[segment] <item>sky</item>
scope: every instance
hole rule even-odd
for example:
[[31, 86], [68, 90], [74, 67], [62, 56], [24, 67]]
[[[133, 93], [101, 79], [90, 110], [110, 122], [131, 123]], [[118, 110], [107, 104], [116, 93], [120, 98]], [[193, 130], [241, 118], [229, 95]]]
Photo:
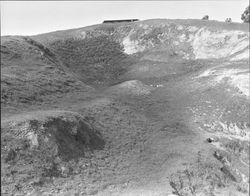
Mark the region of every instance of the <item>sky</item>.
[[1, 35], [32, 35], [59, 30], [75, 28], [101, 23], [103, 20], [118, 19], [137, 18], [141, 20], [157, 18], [182, 19], [200, 19], [205, 15], [209, 15], [209, 19], [214, 20], [223, 21], [230, 16], [234, 22], [242, 22], [240, 18], [242, 13], [249, 4], [249, 0], [223, 0], [203, 1], [199, 0], [193, 1], [183, 0], [185, 1], [0, 1], [1, 11]]

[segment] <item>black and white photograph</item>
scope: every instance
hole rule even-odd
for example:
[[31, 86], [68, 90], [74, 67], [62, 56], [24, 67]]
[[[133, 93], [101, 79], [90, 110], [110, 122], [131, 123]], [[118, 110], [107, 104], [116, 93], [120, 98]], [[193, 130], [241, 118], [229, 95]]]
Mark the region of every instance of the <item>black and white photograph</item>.
[[5, 1], [0, 1], [1, 34], [1, 195], [6, 196], [248, 196], [250, 180], [250, 57], [250, 4], [248, 0], [215, 0], [109, 1]]

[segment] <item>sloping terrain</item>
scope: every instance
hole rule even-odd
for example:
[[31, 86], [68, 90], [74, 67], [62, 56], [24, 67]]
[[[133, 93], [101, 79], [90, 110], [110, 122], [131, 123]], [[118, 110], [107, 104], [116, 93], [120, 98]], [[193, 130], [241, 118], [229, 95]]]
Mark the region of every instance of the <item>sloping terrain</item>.
[[249, 39], [248, 24], [224, 23], [213, 21], [187, 20], [170, 20], [156, 19], [131, 23], [103, 24], [64, 31], [60, 31], [29, 37], [13, 36], [1, 37], [1, 102], [3, 119], [1, 124], [2, 134], [1, 158], [2, 162], [2, 195], [18, 194], [23, 195], [142, 195], [156, 196], [173, 194], [181, 196], [188, 195], [249, 195], [249, 129], [250, 125], [249, 106]]
[[81, 91], [91, 92], [92, 88], [78, 80], [69, 72], [66, 72], [65, 70], [54, 54], [47, 48], [41, 44], [27, 37], [2, 37], [1, 40], [1, 102], [3, 105], [2, 112], [6, 106], [9, 112], [17, 107], [25, 107], [25, 105], [33, 105], [51, 103], [56, 99], [63, 96], [67, 93]]

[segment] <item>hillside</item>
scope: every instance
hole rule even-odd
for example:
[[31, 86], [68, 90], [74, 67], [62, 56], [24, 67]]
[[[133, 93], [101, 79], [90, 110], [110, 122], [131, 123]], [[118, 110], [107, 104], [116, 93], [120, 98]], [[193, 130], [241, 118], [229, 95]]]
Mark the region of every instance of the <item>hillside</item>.
[[249, 136], [250, 131], [249, 86], [249, 24], [225, 23], [215, 21], [154, 19], [132, 23], [104, 24], [31, 36], [1, 36], [1, 106], [2, 120], [1, 124], [2, 194], [39, 195], [146, 195], [152, 196], [167, 195], [249, 195]]

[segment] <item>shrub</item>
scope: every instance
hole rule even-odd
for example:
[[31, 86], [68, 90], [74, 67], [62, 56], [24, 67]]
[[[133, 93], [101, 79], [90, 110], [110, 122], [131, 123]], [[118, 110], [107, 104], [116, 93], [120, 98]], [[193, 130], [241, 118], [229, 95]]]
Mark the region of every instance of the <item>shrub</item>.
[[197, 163], [194, 165], [184, 170], [171, 175], [170, 180], [170, 184], [173, 189], [173, 194], [175, 194], [179, 196], [184, 196], [195, 195], [201, 193], [205, 193], [209, 195], [214, 195], [215, 188], [218, 187], [224, 187], [228, 184], [228, 180], [220, 170], [220, 166], [218, 164], [214, 163], [207, 163], [203, 161], [202, 162], [202, 157], [200, 153], [198, 153]]
[[245, 10], [241, 16], [241, 20], [245, 23], [250, 23], [250, 6], [248, 6]]
[[232, 19], [230, 18], [226, 18], [225, 22], [230, 23], [232, 22]]
[[203, 16], [202, 20], [209, 20], [209, 16], [208, 15], [204, 15], [206, 16]]

